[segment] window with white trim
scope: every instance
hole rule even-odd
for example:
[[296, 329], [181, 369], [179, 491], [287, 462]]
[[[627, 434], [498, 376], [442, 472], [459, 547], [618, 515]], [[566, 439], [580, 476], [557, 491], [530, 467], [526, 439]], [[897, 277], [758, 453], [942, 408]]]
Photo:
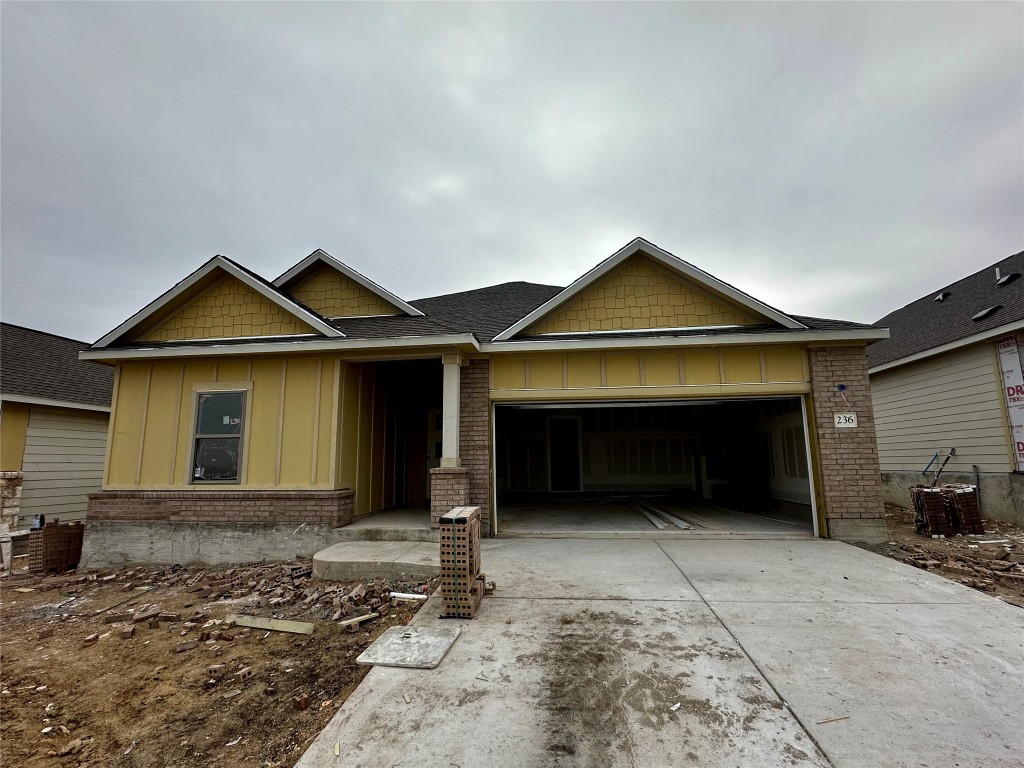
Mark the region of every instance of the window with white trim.
[[239, 483], [241, 444], [245, 408], [245, 391], [240, 391], [197, 392], [196, 419], [193, 441], [192, 483]]

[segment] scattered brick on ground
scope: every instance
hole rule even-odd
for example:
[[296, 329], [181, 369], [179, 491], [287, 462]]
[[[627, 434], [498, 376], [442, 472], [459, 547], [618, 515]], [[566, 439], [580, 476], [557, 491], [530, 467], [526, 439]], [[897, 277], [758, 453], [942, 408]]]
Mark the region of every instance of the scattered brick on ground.
[[898, 506], [886, 504], [886, 523], [889, 540], [885, 543], [866, 547], [873, 551], [923, 569], [929, 570], [1017, 606], [1024, 608], [1024, 529], [1005, 522], [987, 519], [983, 520], [984, 533], [975, 535], [958, 535], [936, 538], [916, 532], [913, 510]]
[[[135, 567], [34, 578], [19, 570], [0, 580], [0, 739], [6, 760], [26, 768], [75, 766], [148, 768], [252, 765], [267, 768], [292, 765], [369, 670], [354, 658], [386, 628], [407, 623], [423, 604], [389, 599], [389, 592], [430, 594], [437, 582], [370, 580], [346, 583], [315, 580], [308, 560], [215, 567]], [[312, 622], [312, 636], [235, 627], [225, 619], [232, 614]], [[366, 616], [355, 632], [347, 631], [346, 619]]]

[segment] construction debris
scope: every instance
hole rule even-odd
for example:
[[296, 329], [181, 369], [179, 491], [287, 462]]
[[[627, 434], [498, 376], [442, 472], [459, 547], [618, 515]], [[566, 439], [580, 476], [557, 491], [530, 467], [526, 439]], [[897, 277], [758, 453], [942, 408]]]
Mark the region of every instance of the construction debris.
[[915, 532], [920, 518], [914, 511], [893, 505], [886, 505], [886, 521], [890, 540], [885, 544], [873, 546], [873, 550], [921, 569], [931, 571], [1024, 608], [1024, 530], [1000, 521], [983, 520], [981, 533], [973, 535], [954, 534], [941, 538], [932, 538]]
[[229, 624], [235, 624], [239, 626], [306, 635], [312, 634], [315, 626], [311, 623], [262, 618], [254, 616], [245, 616], [230, 614], [226, 620]]
[[[80, 765], [106, 764], [108, 755], [125, 755], [140, 765], [291, 764], [296, 750], [322, 729], [367, 669], [354, 660], [386, 628], [406, 625], [439, 581], [377, 579], [343, 583], [315, 580], [308, 560], [213, 567], [137, 567], [34, 577], [24, 568], [0, 578], [3, 601], [3, 632], [4, 753], [25, 768], [55, 764], [58, 750], [70, 744]], [[111, 671], [116, 670], [117, 706], [111, 706]], [[309, 700], [304, 709], [293, 706], [292, 699], [303, 695]], [[309, 635], [285, 630], [296, 626], [313, 631]], [[241, 733], [243, 741], [225, 747]], [[50, 741], [40, 752], [38, 741]]]

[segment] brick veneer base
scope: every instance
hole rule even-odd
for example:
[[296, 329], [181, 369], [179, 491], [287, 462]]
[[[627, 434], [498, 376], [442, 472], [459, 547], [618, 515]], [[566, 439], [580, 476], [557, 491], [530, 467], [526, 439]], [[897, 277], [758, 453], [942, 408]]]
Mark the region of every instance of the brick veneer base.
[[431, 490], [430, 507], [431, 527], [439, 527], [439, 518], [453, 508], [467, 506], [470, 486], [470, 471], [464, 467], [443, 467], [430, 469], [430, 480]]
[[[884, 540], [885, 532], [881, 480], [866, 358], [863, 346], [812, 348], [808, 350], [814, 415], [813, 428], [816, 434], [821, 474], [820, 481], [828, 527], [828, 534], [834, 538], [858, 540]], [[858, 423], [857, 428], [835, 428], [833, 415], [837, 412], [856, 412]], [[845, 394], [838, 391], [840, 383], [846, 386]]]
[[87, 521], [137, 521], [181, 523], [308, 523], [340, 527], [352, 523], [354, 491], [348, 489], [323, 491], [102, 491], [89, 495]]

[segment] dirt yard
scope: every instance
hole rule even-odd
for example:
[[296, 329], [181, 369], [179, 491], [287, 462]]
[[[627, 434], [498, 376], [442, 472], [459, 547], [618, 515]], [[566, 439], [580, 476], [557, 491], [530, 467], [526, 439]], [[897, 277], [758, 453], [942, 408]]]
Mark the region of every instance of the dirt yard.
[[936, 539], [915, 532], [913, 510], [886, 504], [886, 520], [889, 542], [868, 547], [873, 551], [933, 572], [989, 594], [1020, 607], [1024, 607], [1024, 529], [999, 521], [984, 519], [985, 535], [959, 536]]
[[[0, 740], [5, 766], [117, 766], [139, 768], [292, 765], [369, 670], [354, 658], [386, 628], [407, 623], [422, 603], [388, 600], [388, 591], [428, 593], [433, 584], [377, 582], [343, 584], [311, 580], [308, 563], [279, 563], [216, 569], [137, 569], [45, 578], [13, 577], [0, 581]], [[315, 627], [311, 635], [233, 627], [224, 620], [231, 613], [311, 622]], [[387, 613], [361, 624], [356, 632], [339, 623], [369, 612]], [[235, 673], [249, 666], [253, 677], [241, 682]], [[294, 700], [308, 697], [308, 708]], [[156, 622], [144, 617], [158, 613]]]

